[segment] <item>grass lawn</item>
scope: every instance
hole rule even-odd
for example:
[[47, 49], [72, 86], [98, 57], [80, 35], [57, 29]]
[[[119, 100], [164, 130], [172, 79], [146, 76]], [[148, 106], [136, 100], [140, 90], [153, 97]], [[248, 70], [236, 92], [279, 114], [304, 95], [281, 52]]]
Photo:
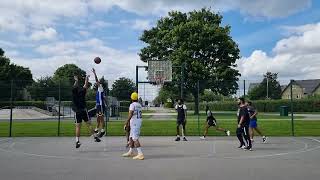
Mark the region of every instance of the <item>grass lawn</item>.
[[[58, 125], [57, 121], [30, 121], [20, 122], [22, 121], [13, 123], [12, 135], [15, 137], [20, 136], [57, 136]], [[142, 126], [141, 133], [142, 136], [175, 136], [175, 128], [176, 124], [174, 119], [170, 120], [154, 121], [145, 119]], [[264, 133], [269, 136], [291, 136], [291, 121], [287, 120], [273, 120], [272, 118], [259, 121], [259, 125]], [[295, 136], [320, 136], [320, 121], [310, 120], [306, 121], [302, 120], [295, 120]], [[108, 135], [115, 136], [120, 136], [124, 135], [123, 128], [123, 121], [109, 121], [107, 129]], [[73, 121], [67, 121], [65, 120], [61, 122], [60, 132], [60, 136], [74, 136], [74, 125]], [[199, 136], [198, 121], [190, 117], [187, 124], [187, 136]], [[218, 121], [220, 126], [230, 130], [233, 136], [235, 135], [236, 123], [236, 119], [231, 120], [224, 120]], [[7, 137], [9, 132], [9, 122], [0, 122], [0, 136]], [[209, 135], [216, 136], [224, 136], [223, 132], [217, 132], [213, 129], [209, 129]], [[204, 122], [204, 119], [200, 119], [200, 135], [202, 135]], [[86, 126], [83, 125], [82, 135], [88, 135]]]

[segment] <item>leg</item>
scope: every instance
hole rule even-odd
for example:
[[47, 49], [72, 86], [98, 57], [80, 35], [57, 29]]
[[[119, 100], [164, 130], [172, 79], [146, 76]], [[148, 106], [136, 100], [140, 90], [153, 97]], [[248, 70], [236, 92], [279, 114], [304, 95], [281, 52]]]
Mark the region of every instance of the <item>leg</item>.
[[208, 130], [210, 126], [207, 124], [206, 123], [205, 128], [204, 135], [202, 136], [206, 137], [208, 132]]
[[254, 128], [257, 133], [261, 136], [263, 136], [263, 135], [259, 128], [257, 127], [255, 128]]
[[186, 122], [185, 120], [182, 124], [182, 132], [183, 140], [186, 141], [187, 141], [186, 136], [185, 138], [186, 132]]
[[240, 148], [242, 148], [245, 144], [243, 140], [243, 134], [242, 136], [243, 132], [243, 128], [237, 128], [236, 130], [236, 134], [238, 139], [240, 143], [239, 149]]
[[99, 139], [97, 134], [95, 133], [91, 123], [91, 121], [86, 121], [86, 124], [89, 131], [91, 135], [93, 135], [95, 142], [99, 142], [102, 140]]
[[181, 123], [178, 121], [177, 120], [176, 131], [176, 136], [177, 136], [175, 140], [176, 141], [180, 141], [180, 129], [179, 131]]
[[250, 127], [249, 130], [250, 138], [252, 141], [254, 136], [254, 132], [253, 128]]
[[249, 126], [244, 126], [243, 130], [244, 134], [244, 137], [248, 144], [247, 148], [248, 150], [252, 148], [252, 145], [249, 133]]

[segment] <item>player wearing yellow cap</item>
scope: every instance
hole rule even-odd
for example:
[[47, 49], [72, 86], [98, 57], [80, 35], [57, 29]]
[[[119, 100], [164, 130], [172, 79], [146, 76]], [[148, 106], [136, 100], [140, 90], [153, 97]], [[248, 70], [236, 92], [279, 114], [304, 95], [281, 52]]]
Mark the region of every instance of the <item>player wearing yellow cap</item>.
[[[129, 110], [129, 115], [124, 128], [127, 129], [130, 125], [129, 145], [130, 148], [128, 152], [122, 155], [124, 157], [133, 157], [133, 159], [138, 160], [143, 160], [144, 158], [139, 140], [141, 124], [142, 124], [142, 108], [141, 104], [138, 103], [138, 94], [135, 92], [131, 94], [131, 98], [132, 102], [130, 105]], [[132, 151], [135, 147], [138, 153], [137, 155]]]

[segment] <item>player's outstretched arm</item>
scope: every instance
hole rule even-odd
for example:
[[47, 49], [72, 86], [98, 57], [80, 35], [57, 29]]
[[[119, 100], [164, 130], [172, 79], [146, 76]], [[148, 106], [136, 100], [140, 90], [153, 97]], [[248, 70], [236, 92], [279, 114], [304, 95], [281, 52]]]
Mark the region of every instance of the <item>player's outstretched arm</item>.
[[74, 76], [74, 79], [75, 81], [73, 86], [75, 87], [78, 86], [78, 76]]
[[94, 68], [92, 68], [92, 71], [94, 75], [96, 83], [99, 85], [100, 83], [97, 76]]
[[88, 89], [89, 85], [89, 79], [90, 75], [87, 75], [85, 79], [85, 83], [83, 87], [83, 88]]

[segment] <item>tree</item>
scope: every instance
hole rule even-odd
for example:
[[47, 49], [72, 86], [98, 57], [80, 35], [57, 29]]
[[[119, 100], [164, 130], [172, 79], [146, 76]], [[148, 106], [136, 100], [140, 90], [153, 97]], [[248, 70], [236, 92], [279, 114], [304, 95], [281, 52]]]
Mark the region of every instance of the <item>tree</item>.
[[59, 97], [59, 85], [55, 83], [55, 82], [52, 77], [41, 77], [41, 78], [35, 81], [32, 85], [28, 87], [28, 91], [29, 91], [33, 100], [39, 100], [43, 101], [46, 100], [46, 97], [53, 97], [56, 99], [60, 98]]
[[26, 86], [31, 84], [33, 81], [31, 72], [29, 68], [27, 68], [14, 64], [10, 63], [10, 59], [4, 56], [4, 52], [0, 47], [0, 95], [0, 99], [4, 100], [8, 100], [11, 96], [11, 90], [10, 92], [11, 86], [11, 81], [13, 81], [13, 96], [18, 100], [21, 95], [21, 90], [23, 90]]
[[[250, 91], [248, 93], [249, 98], [253, 100], [257, 100], [269, 98], [272, 99], [281, 99], [281, 88], [280, 84], [277, 80], [278, 73], [274, 73], [268, 72], [264, 75], [264, 78], [262, 82], [257, 86]], [[268, 93], [267, 92], [268, 89]], [[268, 98], [267, 96], [268, 95]]]
[[119, 100], [130, 100], [130, 97], [131, 93], [135, 91], [135, 87], [136, 87], [134, 82], [130, 79], [123, 77], [121, 77], [113, 83], [112, 88], [110, 92], [111, 96], [113, 96], [117, 98]]
[[[156, 26], [149, 30], [145, 30], [140, 40], [148, 45], [143, 48], [139, 54], [142, 61], [146, 62], [150, 60], [170, 60], [174, 66], [183, 65], [184, 69], [184, 85], [185, 93], [192, 93], [195, 99], [198, 99], [197, 81], [201, 82], [199, 90], [201, 94], [206, 89], [211, 89], [214, 93], [225, 95], [234, 94], [238, 87], [237, 83], [239, 72], [235, 69], [236, 65], [235, 62], [239, 57], [239, 49], [237, 45], [232, 39], [230, 35], [230, 26], [221, 26], [222, 16], [213, 12], [209, 9], [204, 8], [198, 11], [193, 11], [188, 13], [176, 12], [178, 11], [169, 12], [169, 16], [159, 19]], [[173, 69], [173, 83], [179, 83], [181, 78], [179, 69]], [[195, 100], [195, 113], [198, 113], [197, 104]]]
[[84, 79], [86, 75], [86, 72], [74, 64], [66, 64], [63, 66], [58, 68], [55, 72], [53, 76], [53, 80], [58, 82], [59, 81], [65, 81], [69, 84], [72, 85], [74, 82], [74, 75], [78, 75], [82, 77], [83, 78], [83, 82], [80, 83], [84, 83]]
[[[81, 86], [84, 84], [84, 79], [86, 75], [86, 72], [74, 64], [66, 64], [63, 66], [58, 68], [55, 72], [52, 79], [54, 81], [58, 88], [55, 90], [58, 91], [59, 89], [59, 84], [60, 86], [60, 91], [61, 89], [60, 95], [61, 93], [61, 100], [71, 100], [71, 95], [72, 97], [71, 90], [72, 86], [74, 82], [74, 75], [77, 75], [83, 78], [79, 82]], [[91, 86], [90, 82], [89, 85]]]

